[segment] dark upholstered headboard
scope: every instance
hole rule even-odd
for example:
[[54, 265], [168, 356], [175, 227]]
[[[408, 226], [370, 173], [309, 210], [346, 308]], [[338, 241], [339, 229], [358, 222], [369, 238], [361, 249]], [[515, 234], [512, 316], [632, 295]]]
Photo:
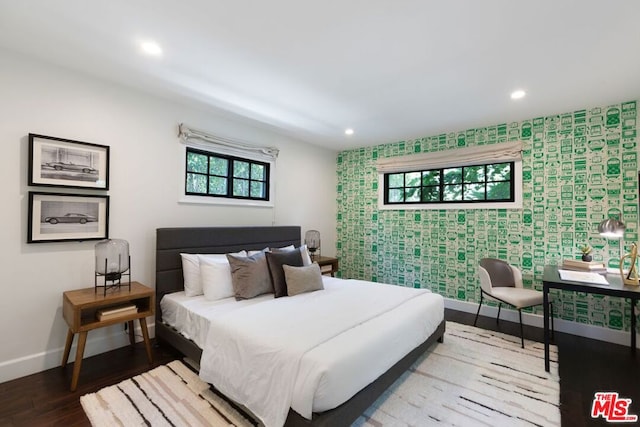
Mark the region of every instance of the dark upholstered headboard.
[[194, 227], [160, 228], [156, 231], [156, 325], [161, 321], [160, 301], [165, 294], [183, 290], [183, 280], [182, 263], [180, 253], [223, 253], [236, 252], [242, 250], [261, 250], [267, 247], [284, 247], [292, 244], [298, 247], [301, 243], [301, 226], [251, 226], [247, 227]]

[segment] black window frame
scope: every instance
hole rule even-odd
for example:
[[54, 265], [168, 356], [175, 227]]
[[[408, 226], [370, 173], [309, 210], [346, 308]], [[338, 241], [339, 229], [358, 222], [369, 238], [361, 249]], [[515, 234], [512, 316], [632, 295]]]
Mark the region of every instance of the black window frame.
[[[515, 161], [496, 161], [496, 162], [459, 166], [450, 166], [442, 168], [413, 170], [384, 173], [384, 205], [392, 206], [411, 205], [433, 205], [450, 204], [454, 205], [458, 204], [475, 203], [506, 203], [515, 201]], [[465, 168], [475, 168], [479, 166], [484, 166], [484, 187], [485, 199], [479, 200], [464, 200], [464, 184]], [[458, 184], [462, 186], [462, 200], [444, 200], [444, 187], [450, 184], [445, 184], [444, 179], [444, 170], [461, 168], [462, 181]], [[412, 188], [420, 188], [421, 195], [424, 188], [431, 188], [437, 186], [439, 189], [439, 199], [431, 201], [423, 201], [421, 196], [420, 200], [412, 201], [406, 201], [406, 190]], [[487, 188], [487, 183], [509, 182], [510, 194], [509, 198], [496, 199], [486, 200]], [[487, 180], [487, 166], [497, 165], [510, 164], [510, 180], [493, 181]], [[434, 172], [439, 171], [439, 183], [436, 185], [423, 185], [422, 179], [424, 172]], [[399, 202], [390, 202], [389, 197], [390, 189], [403, 189], [403, 201]], [[420, 185], [416, 186], [411, 185], [407, 186], [406, 179], [406, 175], [412, 173], [421, 173]], [[389, 181], [390, 175], [403, 174], [403, 187], [389, 187]], [[475, 184], [480, 184], [478, 180]]]
[[[268, 162], [211, 151], [190, 147], [186, 147], [184, 186], [185, 195], [190, 196], [196, 196], [220, 199], [226, 199], [256, 201], [266, 202], [270, 202], [270, 168], [271, 164]], [[189, 171], [189, 153], [192, 153], [207, 156], [207, 173]], [[188, 183], [190, 174], [206, 177], [207, 188], [206, 193], [194, 192], [188, 190]], [[210, 177], [226, 178], [226, 194], [214, 194], [210, 193]], [[223, 159], [227, 160], [227, 172], [226, 176], [211, 173], [210, 165], [212, 158]], [[241, 196], [233, 194], [233, 189], [234, 179], [240, 179], [248, 181], [249, 189], [249, 196]], [[249, 163], [249, 179], [235, 177], [233, 168], [235, 161]], [[264, 183], [264, 197], [257, 197], [251, 196], [251, 182], [257, 182]], [[250, 176], [253, 165], [264, 166], [264, 180], [254, 179]]]

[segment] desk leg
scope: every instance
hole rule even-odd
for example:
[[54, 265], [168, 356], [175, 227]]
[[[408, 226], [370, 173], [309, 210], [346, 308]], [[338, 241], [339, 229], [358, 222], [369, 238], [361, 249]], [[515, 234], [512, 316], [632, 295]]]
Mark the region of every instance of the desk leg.
[[70, 351], [74, 337], [74, 333], [69, 328], [68, 330], [63, 357], [61, 365], [61, 367], [65, 367], [68, 361], [68, 356], [69, 358]]
[[79, 339], [77, 348], [76, 352], [76, 356], [73, 370], [71, 386], [71, 391], [75, 391], [77, 387], [79, 375], [83, 358], [83, 355], [87, 338], [87, 331], [81, 331], [79, 334]]
[[139, 319], [142, 332], [145, 345], [149, 363], [152, 363], [153, 361], [148, 331], [147, 329], [146, 318], [143, 317]]
[[631, 299], [631, 349], [635, 354], [636, 348], [636, 316], [635, 309], [637, 301], [636, 299]]
[[549, 348], [549, 303], [548, 290], [547, 286], [543, 284], [543, 311], [544, 317], [543, 321], [544, 325], [544, 347], [545, 367], [545, 371], [548, 372], [550, 371]]

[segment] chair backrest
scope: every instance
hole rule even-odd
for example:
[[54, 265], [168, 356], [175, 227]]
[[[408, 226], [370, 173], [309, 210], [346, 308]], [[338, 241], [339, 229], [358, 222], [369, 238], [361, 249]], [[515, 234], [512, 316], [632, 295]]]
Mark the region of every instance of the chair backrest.
[[484, 258], [479, 261], [480, 266], [486, 270], [489, 275], [491, 282], [491, 287], [516, 287], [516, 281], [512, 267], [506, 262], [502, 260], [490, 258]]

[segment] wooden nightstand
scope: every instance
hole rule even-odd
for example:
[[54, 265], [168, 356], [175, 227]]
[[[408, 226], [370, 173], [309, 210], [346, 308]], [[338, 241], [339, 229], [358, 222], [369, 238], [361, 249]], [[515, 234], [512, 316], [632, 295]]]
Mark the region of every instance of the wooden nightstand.
[[318, 263], [321, 269], [322, 274], [329, 274], [334, 277], [339, 268], [339, 263], [338, 258], [332, 257], [317, 256], [313, 258], [312, 257], [312, 261]]
[[[75, 333], [79, 333], [79, 337], [72, 377], [71, 391], [76, 391], [88, 331], [124, 322], [128, 322], [129, 338], [132, 346], [135, 341], [133, 323], [134, 319], [139, 319], [149, 361], [152, 362], [152, 354], [146, 322], [146, 317], [154, 315], [154, 290], [137, 282], [131, 282], [131, 290], [128, 285], [123, 285], [119, 288], [108, 290], [104, 296], [103, 290], [96, 291], [94, 287], [63, 292], [63, 316], [69, 327], [61, 367], [66, 366]], [[118, 315], [107, 319], [98, 320], [98, 310], [121, 306], [126, 304], [134, 304], [137, 308], [137, 312]]]

